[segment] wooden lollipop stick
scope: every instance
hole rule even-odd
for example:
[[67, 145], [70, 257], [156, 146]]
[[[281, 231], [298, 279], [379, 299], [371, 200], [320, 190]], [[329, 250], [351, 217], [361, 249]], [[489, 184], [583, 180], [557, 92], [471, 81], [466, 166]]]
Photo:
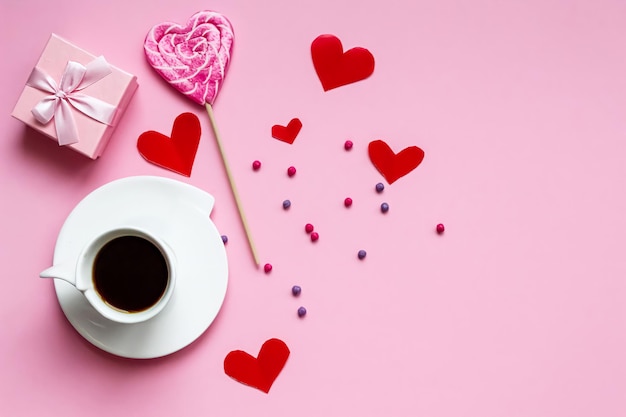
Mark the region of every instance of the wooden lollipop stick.
[[212, 107], [209, 103], [204, 103], [211, 123], [214, 134], [221, 156], [229, 182], [239, 213], [242, 224], [247, 237], [254, 261], [258, 267], [260, 264], [257, 253], [242, 206], [240, 199], [225, 153], [217, 126], [215, 120]]

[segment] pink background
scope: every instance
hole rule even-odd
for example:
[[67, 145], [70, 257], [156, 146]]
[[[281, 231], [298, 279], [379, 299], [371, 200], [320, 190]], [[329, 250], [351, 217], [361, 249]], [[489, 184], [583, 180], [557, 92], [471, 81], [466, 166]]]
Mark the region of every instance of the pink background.
[[[4, 269], [0, 294], [0, 415], [15, 416], [140, 416], [281, 415], [440, 416], [623, 416], [626, 409], [626, 199], [624, 184], [626, 177], [626, 3], [620, 0], [442, 1], [255, 1], [45, 1], [3, 0], [0, 4], [2, 75], [0, 82], [0, 181], [2, 206], [0, 261]], [[212, 219], [229, 240], [230, 284], [219, 318], [197, 342], [170, 357], [144, 361], [121, 359], [95, 349], [69, 325], [58, 306], [51, 283], [37, 276], [51, 261], [56, 236], [68, 213], [91, 190], [117, 178], [146, 174], [170, 177], [204, 188], [217, 198]], [[57, 145], [8, 116], [51, 31], [137, 75], [140, 87], [102, 157], [95, 162]], [[166, 20], [182, 22], [202, 7], [222, 11], [234, 24], [237, 40], [230, 71], [214, 109], [261, 259], [275, 266], [270, 276], [255, 269], [203, 108], [179, 96], [154, 73], [143, 58], [142, 40], [151, 26]], [[136, 138], [147, 129], [169, 133], [173, 119], [185, 110], [198, 113], [204, 130], [192, 176], [188, 179], [146, 163], [136, 150]], [[324, 93], [313, 69], [309, 51], [311, 41], [322, 32], [336, 34], [348, 47], [365, 46], [376, 56], [376, 72], [367, 80]], [[224, 356], [236, 348], [255, 354], [264, 340], [278, 336], [290, 346], [292, 355], [268, 395], [232, 381], [222, 370]], [[378, 195], [372, 189], [382, 178], [367, 159], [367, 142], [384, 138], [396, 151], [415, 144], [427, 152], [423, 165]], [[285, 124], [295, 116], [305, 125], [292, 146], [270, 138], [272, 124]], [[302, 230], [305, 223], [312, 222], [322, 237], [313, 245]], [[298, 300], [289, 293], [295, 283], [304, 289]], [[310, 312], [302, 321], [295, 312], [303, 304]], [[439, 221], [448, 228], [442, 237], [433, 231]], [[259, 173], [249, 167], [255, 158], [264, 162]], [[298, 167], [296, 178], [286, 178], [288, 165]], [[351, 153], [342, 149], [345, 139], [356, 142]], [[363, 263], [355, 257], [361, 247], [369, 252]], [[383, 200], [392, 207], [385, 216], [378, 211]], [[285, 197], [294, 203], [287, 213], [280, 206]], [[355, 199], [349, 211], [342, 204], [346, 195]]]

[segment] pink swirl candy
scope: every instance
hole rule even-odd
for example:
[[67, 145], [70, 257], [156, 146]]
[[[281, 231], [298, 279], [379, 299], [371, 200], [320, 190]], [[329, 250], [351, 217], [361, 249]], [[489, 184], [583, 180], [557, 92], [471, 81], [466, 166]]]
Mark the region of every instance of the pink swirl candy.
[[225, 17], [218, 13], [210, 11], [200, 11], [192, 16], [184, 27], [174, 23], [163, 23], [155, 25], [147, 35], [144, 44], [144, 48], [147, 59], [152, 67], [175, 88], [200, 105], [207, 103], [213, 104], [217, 96], [219, 88], [225, 77], [230, 58], [234, 40], [234, 34], [231, 24]]

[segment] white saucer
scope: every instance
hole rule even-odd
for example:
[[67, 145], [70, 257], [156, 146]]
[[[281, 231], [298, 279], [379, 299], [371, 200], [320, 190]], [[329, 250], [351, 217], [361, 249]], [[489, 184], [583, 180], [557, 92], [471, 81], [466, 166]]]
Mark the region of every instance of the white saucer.
[[150, 320], [135, 324], [120, 324], [107, 320], [97, 313], [82, 294], [67, 282], [55, 278], [55, 288], [61, 308], [70, 322], [80, 334], [97, 347], [116, 355], [129, 358], [152, 358], [164, 356], [178, 351], [196, 340], [212, 323], [221, 307], [226, 293], [228, 277], [228, 266], [225, 249], [219, 233], [209, 216], [215, 199], [209, 194], [191, 185], [162, 177], [139, 176], [126, 178], [109, 183], [95, 190], [82, 200], [69, 215], [59, 234], [54, 253], [54, 264], [77, 258], [82, 248], [96, 235], [112, 227], [127, 224], [141, 226], [145, 223], [159, 225], [158, 233], [172, 248], [177, 258], [178, 276], [174, 293], [163, 311]]

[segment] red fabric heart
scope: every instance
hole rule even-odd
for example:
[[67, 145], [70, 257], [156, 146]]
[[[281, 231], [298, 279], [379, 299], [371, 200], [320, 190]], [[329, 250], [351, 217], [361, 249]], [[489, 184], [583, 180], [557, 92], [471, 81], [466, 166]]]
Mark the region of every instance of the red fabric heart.
[[171, 137], [167, 136], [155, 131], [148, 131], [141, 134], [138, 139], [137, 146], [140, 154], [148, 161], [159, 166], [189, 177], [191, 173], [192, 168], [199, 143], [201, 132], [200, 122], [195, 114], [191, 113], [182, 113], [175, 119], [172, 130]]
[[389, 145], [382, 140], [376, 140], [369, 143], [368, 150], [370, 160], [387, 181], [390, 185], [391, 184], [417, 167], [422, 161], [425, 155], [423, 150], [416, 146], [408, 147], [396, 154], [392, 150]]
[[373, 55], [366, 49], [361, 47], [356, 47], [349, 50], [344, 53], [341, 41], [335, 35], [320, 35], [311, 43], [311, 51], [314, 67], [325, 91], [362, 80], [370, 76], [373, 72], [375, 63]]
[[281, 125], [276, 125], [272, 126], [272, 137], [284, 142], [291, 144], [294, 142], [302, 127], [301, 121], [297, 118], [293, 118], [286, 127]]
[[237, 350], [229, 352], [224, 361], [224, 370], [226, 374], [237, 381], [268, 393], [273, 383], [283, 368], [289, 356], [290, 352], [286, 344], [278, 339], [274, 338], [266, 341], [262, 346], [256, 358], [241, 350]]

